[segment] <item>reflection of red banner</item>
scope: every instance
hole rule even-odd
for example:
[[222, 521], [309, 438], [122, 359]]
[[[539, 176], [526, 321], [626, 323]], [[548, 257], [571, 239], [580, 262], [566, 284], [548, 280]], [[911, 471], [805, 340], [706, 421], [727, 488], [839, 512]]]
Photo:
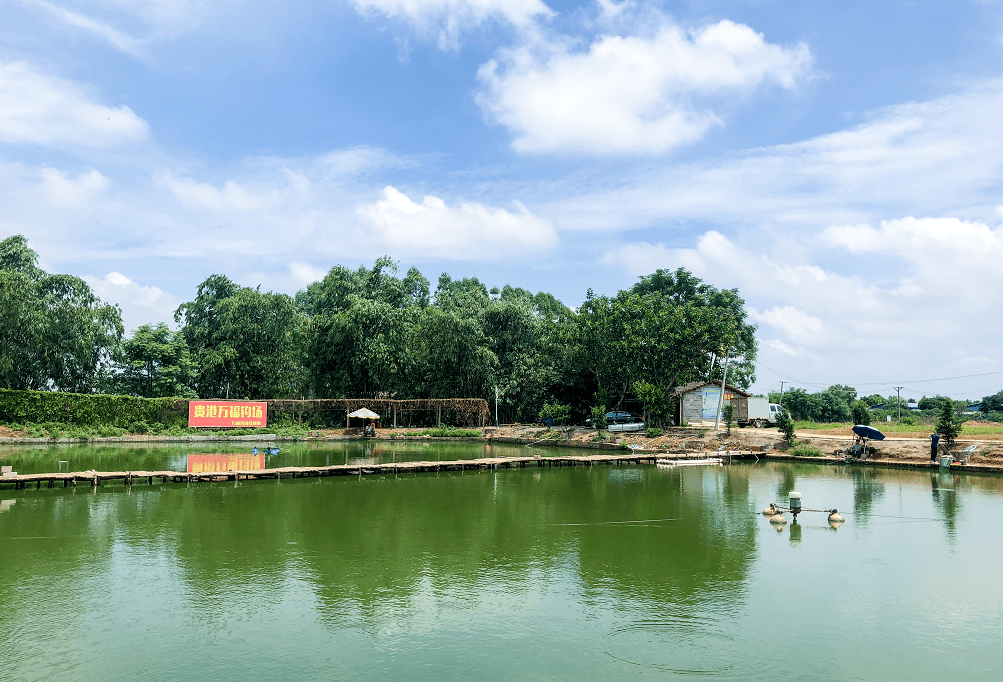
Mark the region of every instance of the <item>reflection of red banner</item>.
[[265, 427], [267, 423], [267, 403], [261, 402], [194, 401], [189, 401], [189, 427]]
[[254, 455], [247, 453], [239, 453], [237, 454], [191, 454], [187, 456], [187, 473], [209, 473], [233, 471], [263, 470], [265, 466], [265, 454]]

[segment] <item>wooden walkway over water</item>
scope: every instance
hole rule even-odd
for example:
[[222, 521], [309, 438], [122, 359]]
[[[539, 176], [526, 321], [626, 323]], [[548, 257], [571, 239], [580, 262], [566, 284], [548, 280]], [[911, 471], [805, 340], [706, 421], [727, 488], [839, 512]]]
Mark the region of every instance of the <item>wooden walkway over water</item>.
[[[315, 467], [284, 467], [267, 469], [193, 473], [174, 471], [130, 471], [102, 472], [94, 471], [24, 474], [0, 479], [0, 485], [13, 483], [15, 488], [22, 489], [32, 486], [54, 488], [61, 482], [63, 487], [75, 486], [81, 483], [97, 486], [110, 482], [121, 482], [125, 484], [182, 483], [271, 479], [287, 479], [332, 476], [358, 476], [367, 475], [499, 469], [507, 468], [653, 464], [659, 461], [681, 461], [704, 458], [708, 453], [624, 453], [575, 456], [537, 456], [387, 463], [355, 463]], [[751, 453], [732, 451], [712, 453], [727, 460], [751, 457]]]

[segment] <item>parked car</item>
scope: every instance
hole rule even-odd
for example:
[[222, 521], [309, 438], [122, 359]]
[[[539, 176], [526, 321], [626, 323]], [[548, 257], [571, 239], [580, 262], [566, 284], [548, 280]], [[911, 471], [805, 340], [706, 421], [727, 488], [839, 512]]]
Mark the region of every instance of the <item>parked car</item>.
[[[625, 411], [611, 411], [606, 413], [607, 430], [611, 432], [641, 431], [645, 429], [645, 424], [642, 418]], [[592, 419], [587, 419], [586, 425], [596, 429]]]

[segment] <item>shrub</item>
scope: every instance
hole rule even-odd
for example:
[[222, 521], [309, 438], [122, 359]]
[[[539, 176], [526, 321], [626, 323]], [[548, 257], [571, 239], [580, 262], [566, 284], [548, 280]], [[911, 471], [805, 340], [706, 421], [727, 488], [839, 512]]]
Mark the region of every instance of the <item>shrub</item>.
[[138, 420], [129, 425], [129, 432], [136, 434], [148, 434], [151, 429], [150, 425], [144, 420]]
[[724, 418], [728, 435], [730, 435], [734, 418], [734, 406], [729, 403], [725, 405], [722, 409], [722, 415]]
[[658, 438], [663, 435], [664, 431], [660, 428], [648, 428], [646, 432], [646, 437], [650, 439]]
[[795, 422], [785, 409], [781, 409], [777, 416], [777, 420], [778, 431], [783, 435], [783, 439], [790, 445], [796, 444], [796, 438], [794, 434]]
[[788, 455], [803, 457], [819, 457], [823, 455], [822, 451], [815, 447], [804, 443], [796, 443], [787, 450]]
[[180, 398], [162, 398], [150, 399], [119, 395], [79, 394], [50, 391], [28, 391], [0, 389], [0, 423], [27, 421], [46, 424], [99, 426], [106, 425], [124, 428], [136, 421], [158, 421], [172, 425], [187, 426], [188, 401]]
[[482, 434], [478, 430], [460, 429], [447, 426], [433, 429], [427, 429], [418, 434], [422, 436], [437, 437], [478, 437]]
[[567, 423], [571, 412], [571, 406], [560, 404], [555, 402], [554, 404], [545, 403], [541, 409], [538, 417], [541, 422], [548, 419], [552, 419], [554, 424], [562, 425]]
[[603, 429], [607, 427], [606, 416], [606, 406], [604, 405], [593, 406], [591, 410], [592, 427], [599, 429]]
[[101, 425], [96, 430], [99, 437], [117, 437], [123, 435], [124, 429], [106, 425]]

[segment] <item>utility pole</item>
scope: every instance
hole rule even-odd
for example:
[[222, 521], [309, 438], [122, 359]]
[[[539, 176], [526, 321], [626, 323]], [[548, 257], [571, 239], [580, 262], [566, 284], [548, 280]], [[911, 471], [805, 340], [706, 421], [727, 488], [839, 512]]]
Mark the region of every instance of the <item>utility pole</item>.
[[782, 407], [782, 402], [784, 385], [785, 381], [781, 381], [781, 388], [780, 393], [779, 404], [778, 402], [779, 407]]
[[716, 415], [715, 426], [715, 431], [719, 430], [720, 421], [723, 404], [723, 399], [725, 388], [725, 384], [728, 366], [729, 355], [727, 351], [723, 368], [723, 375], [721, 383], [721, 391], [719, 397], [719, 403]]
[[905, 387], [894, 387], [897, 393], [898, 415], [898, 424], [901, 425], [901, 404], [900, 391]]

